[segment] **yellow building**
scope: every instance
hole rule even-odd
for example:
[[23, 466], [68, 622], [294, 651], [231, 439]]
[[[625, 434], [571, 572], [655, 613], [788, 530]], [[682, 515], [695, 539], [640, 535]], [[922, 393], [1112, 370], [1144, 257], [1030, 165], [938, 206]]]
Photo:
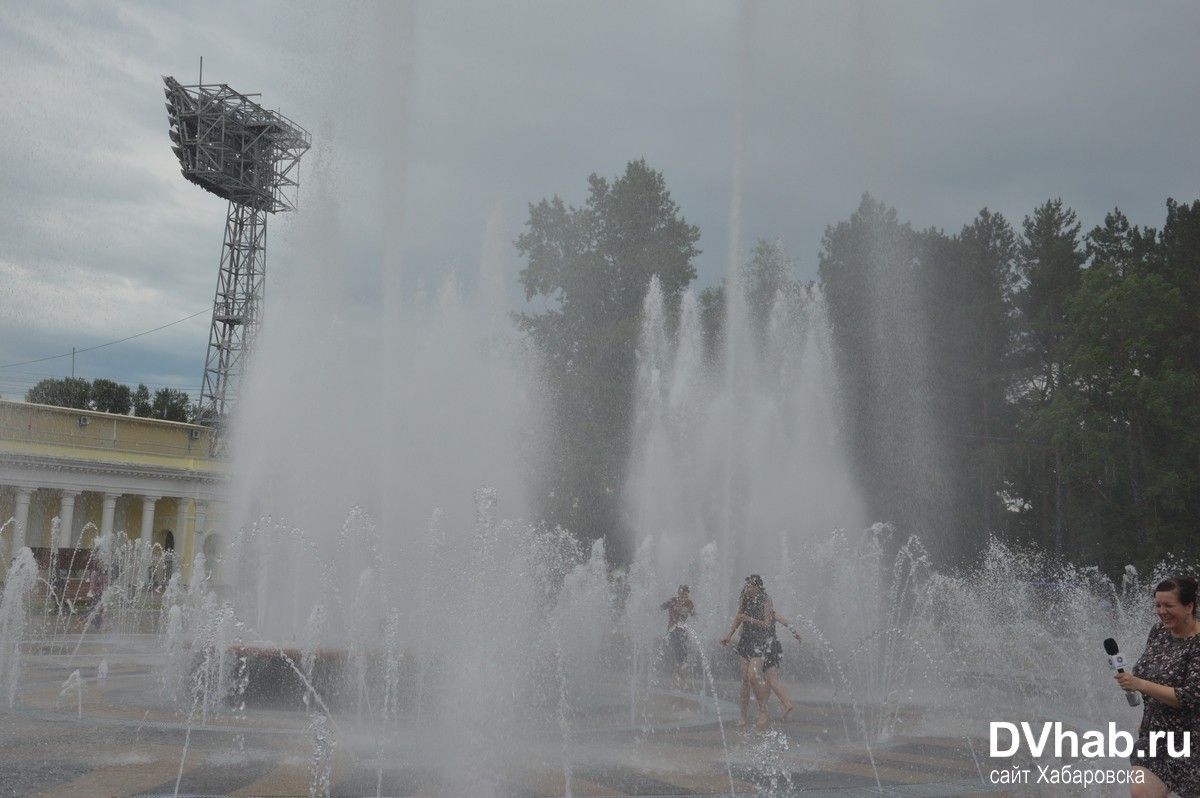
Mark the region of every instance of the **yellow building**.
[[[217, 528], [228, 480], [226, 463], [209, 456], [209, 429], [191, 424], [0, 400], [0, 555], [0, 579], [20, 546], [51, 548], [90, 548], [96, 537], [117, 531], [175, 554], [187, 577], [194, 554], [201, 550], [210, 555], [218, 551]], [[55, 518], [59, 518], [59, 540], [52, 540]]]

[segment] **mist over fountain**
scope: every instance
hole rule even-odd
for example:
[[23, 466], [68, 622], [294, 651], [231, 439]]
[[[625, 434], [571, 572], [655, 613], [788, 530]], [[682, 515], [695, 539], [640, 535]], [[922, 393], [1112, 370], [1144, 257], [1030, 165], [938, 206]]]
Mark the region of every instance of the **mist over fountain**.
[[[258, 353], [238, 422], [233, 535], [213, 572], [244, 626], [236, 643], [260, 652], [283, 651], [308, 678], [316, 672], [318, 653], [335, 651], [342, 664], [338, 677], [293, 694], [291, 703], [345, 722], [345, 712], [377, 736], [383, 757], [418, 757], [450, 776], [464, 794], [495, 793], [529, 728], [530, 713], [557, 712], [561, 703], [554, 664], [562, 647], [546, 614], [566, 572], [580, 560], [577, 544], [560, 534], [536, 529], [524, 521], [528, 466], [538, 403], [530, 359], [509, 322], [496, 218], [488, 230], [480, 270], [466, 290], [453, 276], [437, 284], [415, 285], [396, 305], [337, 296], [346, 274], [330, 277], [329, 263], [351, 270], [395, 270], [400, 264], [356, 264], [340, 244], [335, 203], [327, 196], [310, 222], [313, 248], [290, 267], [289, 287]], [[408, 721], [420, 728], [419, 739], [399, 742]]]
[[[636, 442], [625, 495], [636, 557], [625, 569], [610, 569], [602, 541], [591, 545], [524, 519], [541, 422], [539, 375], [507, 317], [498, 219], [488, 231], [478, 276], [466, 288], [453, 278], [415, 291], [401, 304], [366, 314], [327, 277], [330, 261], [361, 269], [338, 245], [336, 205], [319, 194], [312, 243], [288, 279], [252, 373], [238, 427], [232, 519], [215, 559], [196, 558], [188, 584], [177, 571], [162, 595], [158, 638], [152, 643], [120, 625], [118, 608], [151, 598], [135, 589], [112, 591], [114, 633], [92, 644], [83, 634], [44, 624], [21, 608], [37, 577], [31, 561], [18, 560], [0, 601], [0, 681], [11, 708], [34, 702], [38, 683], [23, 665], [51, 651], [66, 680], [55, 684], [54, 709], [88, 718], [98, 695], [120, 695], [183, 736], [178, 771], [228, 758], [240, 767], [277, 766], [280, 753], [254, 745], [253, 729], [293, 727], [310, 794], [415, 794], [399, 775], [456, 795], [517, 795], [532, 770], [553, 775], [552, 793], [570, 795], [583, 783], [648, 793], [660, 782], [632, 780], [634, 770], [735, 792], [754, 786], [785, 795], [826, 763], [851, 759], [882, 790], [889, 753], [948, 739], [968, 767], [953, 784], [964, 794], [985, 785], [987, 720], [1058, 720], [1084, 729], [1137, 721], [1110, 680], [1098, 642], [1111, 635], [1135, 658], [1151, 622], [1148, 587], [1181, 564], [1168, 563], [1146, 578], [1129, 569], [1121, 580], [992, 541], [975, 568], [954, 573], [935, 570], [918, 535], [900, 540], [887, 524], [868, 524], [840, 442], [839, 390], [820, 289], [777, 296], [757, 326], [735, 280], [719, 345], [708, 353], [693, 294], [671, 309], [653, 280], [645, 299], [638, 351]], [[778, 608], [803, 633], [805, 644], [787, 649], [781, 671], [790, 694], [814, 720], [743, 735], [727, 728], [736, 715], [736, 656], [720, 647], [743, 576], [762, 573]], [[685, 690], [673, 684], [663, 658], [661, 600], [689, 582], [699, 615], [689, 625], [694, 658]], [[119, 671], [131, 662], [150, 662], [156, 688], [119, 691]], [[138, 574], [138, 549], [120, 534], [100, 554]], [[336, 763], [348, 751], [373, 775], [363, 783], [338, 778]], [[193, 730], [230, 740], [234, 754], [192, 749]], [[703, 735], [680, 749], [674, 736]], [[1120, 766], [1104, 759], [1080, 767]]]
[[867, 522], [838, 437], [841, 426], [823, 302], [819, 289], [809, 288], [799, 297], [776, 296], [760, 336], [752, 328], [737, 285], [730, 292], [730, 308], [717, 362], [706, 362], [696, 297], [688, 293], [681, 302], [676, 335], [667, 330], [669, 315], [654, 281], [646, 297], [639, 363], [637, 442], [627, 490], [635, 527], [642, 537], [637, 549], [642, 565], [660, 574], [664, 581], [702, 581], [698, 570], [702, 549], [710, 544], [715, 571], [703, 585], [699, 603], [725, 615], [746, 573], [763, 573], [780, 608], [797, 607], [795, 588], [817, 575], [808, 572], [809, 558], [804, 555], [836, 529], [862, 530]]
[[[882, 784], [880, 759], [912, 740], [949, 739], [977, 763], [956, 788], [984, 782], [986, 721], [1048, 718], [1094, 729], [1115, 718], [1136, 722], [1108, 675], [1098, 641], [1113, 635], [1133, 658], [1152, 620], [1147, 591], [1162, 573], [1111, 580], [1098, 572], [992, 543], [976, 568], [956, 574], [936, 571], [917, 536], [900, 541], [886, 524], [867, 525], [838, 440], [838, 390], [820, 291], [777, 300], [760, 330], [734, 296], [719, 355], [706, 360], [695, 297], [685, 294], [678, 312], [666, 307], [653, 281], [646, 296], [639, 352], [637, 440], [626, 496], [637, 552], [627, 569], [610, 570], [602, 548], [523, 521], [528, 457], [536, 453], [539, 420], [536, 372], [507, 320], [497, 260], [487, 257], [470, 291], [449, 280], [380, 318], [361, 319], [316, 278], [317, 264], [334, 253], [314, 248], [310, 289], [287, 294], [263, 346], [240, 423], [234, 525], [214, 563], [198, 558], [189, 584], [177, 572], [163, 595], [161, 633], [151, 655], [144, 639], [116, 634], [98, 661], [81, 659], [82, 634], [58, 649], [73, 670], [60, 689], [85, 718], [113, 663], [147, 656], [161, 688], [139, 702], [173, 712], [181, 734], [217, 731], [243, 741], [234, 762], [277, 761], [243, 740], [251, 728], [301, 722], [310, 792], [321, 795], [337, 782], [334, 763], [346, 749], [378, 773], [377, 781], [349, 794], [412, 794], [382, 788], [394, 772], [416, 773], [456, 795], [514, 795], [532, 767], [555, 774], [562, 795], [584, 782], [646, 792], [624, 774], [645, 767], [662, 777], [715, 779], [731, 792], [748, 783], [784, 795], [818, 763], [853, 756]], [[734, 655], [716, 644], [728, 625], [742, 576], [761, 572], [777, 605], [807, 641], [784, 656], [783, 681], [819, 722], [743, 735], [725, 729], [736, 715]], [[662, 599], [689, 582], [700, 613], [690, 628], [697, 658], [687, 690], [676, 690], [662, 661]], [[12, 697], [23, 695], [19, 648], [35, 626], [18, 609], [34, 573], [18, 566], [0, 602], [0, 677]], [[692, 728], [706, 735], [701, 761], [676, 760], [663, 742]], [[105, 557], [137, 556], [133, 547], [110, 541]], [[185, 743], [179, 754], [180, 773], [198, 757]], [[319, 307], [330, 324], [309, 323]]]
[[[232, 547], [249, 547], [248, 556], [233, 555], [240, 569], [229, 577], [242, 591], [253, 589], [260, 606], [247, 616], [264, 635], [295, 639], [317, 595], [291, 596], [272, 580], [299, 578], [352, 597], [365, 570], [374, 568], [372, 589], [381, 605], [429, 577], [432, 514], [439, 508], [448, 563], [460, 564], [472, 555], [475, 520], [473, 492], [485, 485], [495, 488], [508, 514], [524, 516], [525, 494], [522, 479], [533, 400], [525, 353], [507, 326], [503, 292], [488, 294], [481, 288], [468, 297], [450, 280], [396, 308], [370, 309], [357, 320], [352, 306], [334, 304], [319, 286], [279, 314], [266, 340], [250, 384], [238, 434], [245, 443], [235, 462], [234, 527], [247, 531]], [[372, 531], [341, 529], [355, 507]], [[286, 561], [297, 550], [312, 554], [311, 563]], [[314, 314], [331, 320], [326, 327], [308, 324]], [[322, 564], [336, 561], [336, 573], [321, 572]], [[293, 526], [305, 542], [288, 541]], [[265, 523], [279, 532], [249, 529]]]
[[[214, 558], [196, 557], [188, 583], [178, 568], [159, 599], [138, 583], [144, 555], [123, 533], [101, 541], [97, 557], [121, 565], [106, 636], [84, 635], [57, 616], [34, 616], [26, 600], [39, 578], [30, 556], [18, 557], [0, 600], [0, 681], [10, 712], [43, 730], [45, 713], [135, 728], [130, 758], [146, 756], [136, 741], [149, 717], [169, 739], [176, 791], [190, 768], [274, 768], [299, 757], [309, 794], [523, 795], [539, 779], [541, 794], [572, 795], [580, 785], [651, 794], [682, 783], [697, 791], [787, 793], [830, 774], [881, 790], [906, 755], [930, 758], [931, 739], [953, 751], [938, 778], [963, 794], [985, 791], [987, 721], [1050, 719], [1085, 728], [1137, 723], [1110, 679], [1098, 643], [1114, 636], [1133, 660], [1152, 621], [1148, 587], [1182, 565], [1168, 562], [1147, 578], [1130, 569], [1120, 579], [991, 541], [975, 568], [938, 572], [920, 539], [867, 519], [839, 435], [843, 422], [824, 300], [818, 287], [776, 296], [756, 318], [735, 278], [728, 287], [725, 323], [716, 347], [708, 350], [694, 294], [669, 308], [655, 280], [647, 288], [637, 352], [635, 441], [624, 497], [635, 557], [625, 568], [611, 569], [601, 540], [592, 545], [528, 521], [531, 467], [545, 423], [536, 364], [508, 319], [500, 218], [489, 224], [477, 275], [393, 292], [350, 294], [330, 263], [374, 286], [400, 265], [358, 260], [341, 238], [336, 192], [319, 173], [300, 252], [290, 263], [246, 387], [238, 422], [229, 520]], [[744, 575], [762, 573], [779, 612], [789, 617], [806, 641], [787, 650], [780, 672], [805, 721], [736, 734], [736, 655], [721, 646]], [[689, 681], [676, 686], [664, 661], [662, 600], [687, 582], [697, 603]], [[355, 779], [337, 769], [346, 758], [356, 763]], [[155, 614], [157, 637], [139, 634]], [[1079, 767], [1121, 766], [1102, 759]]]
[[[601, 543], [586, 548], [566, 530], [546, 530], [521, 519], [539, 419], [536, 369], [508, 325], [496, 260], [485, 259], [474, 291], [447, 280], [372, 323], [334, 316], [333, 332], [304, 324], [317, 304], [329, 311], [328, 289], [301, 293], [271, 333], [249, 391], [241, 431], [239, 529], [214, 572], [232, 600], [236, 631], [217, 636], [221, 644], [285, 651], [311, 682], [301, 701], [314, 716], [340, 719], [329, 740], [374, 730], [381, 759], [430, 762], [457, 790], [498, 794], [531, 755], [557, 762], [566, 783], [596, 755], [588, 727], [615, 704], [629, 732], [662, 720], [655, 698], [668, 686], [660, 670], [661, 599], [687, 581], [701, 611], [691, 630], [718, 681], [732, 676], [732, 661], [715, 643], [727, 626], [743, 575], [762, 572], [777, 605], [812, 642], [785, 666], [785, 676], [835, 708], [839, 724], [817, 743], [875, 747], [914, 731], [972, 739], [988, 710], [1057, 715], [1085, 725], [1118, 696], [1108, 685], [1096, 641], [1115, 633], [1133, 645], [1151, 622], [1136, 573], [1117, 586], [1093, 570], [1072, 568], [993, 543], [977, 571], [937, 573], [917, 536], [900, 541], [886, 524], [868, 525], [839, 437], [838, 388], [821, 290], [777, 297], [757, 328], [735, 281], [717, 357], [707, 359], [695, 296], [686, 293], [678, 310], [666, 307], [655, 280], [647, 291], [638, 354], [636, 441], [625, 495], [637, 554], [627, 569], [610, 573]], [[340, 680], [317, 682], [316, 651], [341, 651]], [[294, 389], [315, 360], [337, 366], [306, 386], [306, 403], [297, 406]], [[1079, 661], [1096, 664], [1087, 678], [1068, 678]], [[769, 746], [750, 758], [766, 766], [780, 754]], [[1040, 640], [1013, 658], [1011, 640]], [[701, 680], [698, 697], [716, 692]]]

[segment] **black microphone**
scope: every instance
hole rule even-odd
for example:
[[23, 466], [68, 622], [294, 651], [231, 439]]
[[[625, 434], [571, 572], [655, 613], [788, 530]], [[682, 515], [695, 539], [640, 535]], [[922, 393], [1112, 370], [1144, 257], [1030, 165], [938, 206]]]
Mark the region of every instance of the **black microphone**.
[[[1119, 648], [1114, 638], [1106, 638], [1103, 644], [1107, 654], [1109, 655], [1109, 663], [1111, 668], [1117, 673], [1124, 673], [1126, 663], [1124, 657], [1119, 652]], [[1125, 691], [1128, 703], [1132, 707], [1138, 706], [1140, 702], [1139, 696], [1136, 692]]]

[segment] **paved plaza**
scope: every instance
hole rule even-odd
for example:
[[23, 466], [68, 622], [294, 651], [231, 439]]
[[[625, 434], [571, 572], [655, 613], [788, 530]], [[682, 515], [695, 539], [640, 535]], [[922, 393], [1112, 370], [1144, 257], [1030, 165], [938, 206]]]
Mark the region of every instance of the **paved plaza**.
[[[255, 709], [192, 720], [162, 701], [156, 682], [153, 639], [92, 635], [33, 644], [26, 654], [14, 707], [0, 709], [0, 796], [309, 796], [312, 784], [326, 784], [332, 796], [416, 796], [497, 795], [526, 796], [709, 795], [910, 796], [1007, 795], [984, 783], [979, 763], [986, 752], [986, 740], [922, 734], [919, 716], [903, 718], [914, 731], [873, 746], [845, 743], [846, 710], [792, 685], [797, 707], [786, 723], [774, 717], [766, 731], [733, 729], [732, 683], [718, 685], [724, 700], [703, 702], [687, 691], [657, 691], [654, 712], [665, 720], [630, 726], [628, 708], [600, 709], [572, 722], [565, 747], [562, 729], [533, 730], [517, 762], [505, 761], [500, 777], [477, 783], [456, 778], [455, 769], [428, 765], [437, 755], [418, 723], [404, 724], [382, 755], [379, 735], [352, 731], [350, 721], [325, 735], [334, 742], [323, 747], [305, 712]], [[446, 758], [475, 756], [467, 743]]]

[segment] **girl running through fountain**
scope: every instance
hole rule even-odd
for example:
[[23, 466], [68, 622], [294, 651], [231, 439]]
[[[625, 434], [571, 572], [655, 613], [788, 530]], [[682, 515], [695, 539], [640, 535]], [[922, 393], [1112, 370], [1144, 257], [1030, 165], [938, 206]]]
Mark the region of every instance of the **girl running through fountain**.
[[740, 700], [740, 720], [738, 726], [743, 727], [747, 724], [750, 694], [754, 693], [758, 706], [757, 728], [764, 728], [768, 720], [766, 707], [770, 694], [770, 688], [764, 676], [764, 660], [769, 651], [774, 634], [775, 614], [772, 600], [766, 592], [761, 576], [753, 574], [746, 578], [745, 585], [739, 597], [738, 610], [728, 634], [720, 642], [727, 646], [740, 626], [741, 630], [736, 650], [741, 659], [740, 666], [742, 681]]

